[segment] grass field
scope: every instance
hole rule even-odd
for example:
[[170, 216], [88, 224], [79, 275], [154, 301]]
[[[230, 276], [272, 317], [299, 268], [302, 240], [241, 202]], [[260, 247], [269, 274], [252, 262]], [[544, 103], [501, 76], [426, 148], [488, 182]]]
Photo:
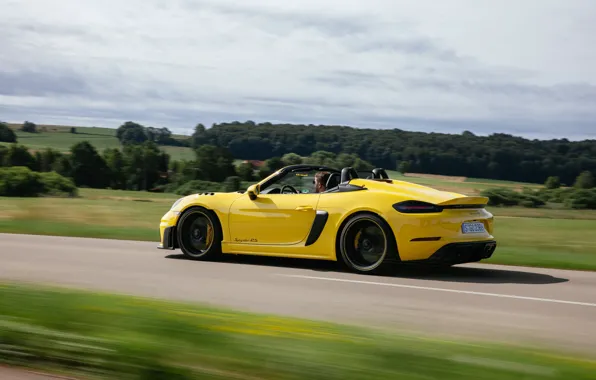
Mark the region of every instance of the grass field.
[[[73, 199], [61, 198], [0, 198], [0, 232], [140, 240], [159, 242], [158, 225], [161, 217], [178, 197], [177, 195], [127, 191], [80, 189], [80, 198]], [[540, 209], [508, 208], [489, 208], [497, 218], [495, 235], [500, 244], [494, 258], [484, 262], [491, 263], [591, 270], [596, 270], [596, 222], [596, 212]]]
[[463, 193], [469, 195], [477, 195], [482, 191], [490, 188], [499, 187], [504, 187], [520, 191], [525, 187], [536, 189], [542, 186], [537, 184], [511, 182], [513, 181], [504, 181], [485, 179], [481, 179], [462, 177], [457, 177], [434, 175], [411, 173], [404, 175], [395, 171], [387, 171], [389, 178], [407, 181], [436, 188], [442, 190]]
[[189, 304], [61, 289], [7, 284], [0, 284], [0, 364], [38, 368], [51, 372], [84, 377], [118, 379], [258, 379], [295, 380], [410, 379], [472, 380], [539, 379], [593, 379], [596, 363], [589, 354], [563, 353], [540, 348], [436, 339], [343, 325], [215, 309]]
[[[109, 128], [89, 127], [76, 127], [77, 133], [75, 134], [70, 133], [70, 127], [61, 126], [39, 125], [38, 127], [39, 133], [27, 133], [15, 130], [19, 144], [23, 144], [33, 151], [40, 150], [50, 147], [61, 152], [68, 152], [71, 147], [76, 143], [85, 140], [90, 142], [100, 153], [107, 148], [119, 148], [120, 144], [116, 136], [116, 129]], [[163, 146], [160, 148], [167, 152], [174, 160], [185, 159], [194, 159], [194, 154], [190, 148], [185, 147]], [[180, 139], [183, 136], [173, 136]], [[7, 145], [5, 142], [0, 144]]]

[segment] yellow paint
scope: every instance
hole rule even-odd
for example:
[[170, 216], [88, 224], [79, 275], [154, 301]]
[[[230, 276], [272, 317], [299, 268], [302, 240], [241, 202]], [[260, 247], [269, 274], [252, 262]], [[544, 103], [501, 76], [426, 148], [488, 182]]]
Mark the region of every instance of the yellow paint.
[[240, 243], [250, 245], [295, 245], [304, 241], [307, 237], [315, 217], [319, 194], [265, 194], [257, 197], [254, 201], [246, 196], [241, 197], [231, 204], [228, 225], [232, 243]]
[[[260, 185], [277, 175], [275, 173], [250, 188], [258, 193], [254, 200], [246, 193], [238, 192], [190, 195], [183, 198], [161, 218], [159, 238], [163, 239], [163, 231], [166, 227], [175, 226], [181, 214], [187, 209], [194, 206], [204, 207], [215, 212], [221, 224], [223, 232], [222, 250], [227, 253], [329, 260], [336, 260], [336, 240], [343, 222], [355, 213], [363, 211], [375, 213], [386, 221], [393, 231], [401, 259], [405, 261], [410, 260], [426, 259], [447, 243], [481, 241], [493, 239], [494, 219], [492, 214], [485, 209], [454, 209], [435, 214], [400, 214], [391, 205], [408, 200], [418, 200], [436, 204], [487, 204], [488, 198], [475, 196], [471, 197], [456, 193], [442, 191], [410, 182], [394, 180], [378, 181], [359, 178], [349, 181], [352, 185], [363, 186], [368, 190], [332, 193], [270, 194], [259, 194]], [[328, 219], [324, 229], [317, 241], [308, 247], [305, 243], [318, 210], [329, 212]], [[487, 233], [466, 235], [461, 234], [461, 224], [467, 221], [478, 221], [485, 224]], [[440, 241], [411, 242], [412, 238], [440, 237]]]

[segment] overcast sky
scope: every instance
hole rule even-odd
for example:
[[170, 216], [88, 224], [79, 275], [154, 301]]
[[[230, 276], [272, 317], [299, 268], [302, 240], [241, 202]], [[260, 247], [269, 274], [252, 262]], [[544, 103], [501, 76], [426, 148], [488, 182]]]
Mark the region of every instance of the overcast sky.
[[539, 138], [566, 137], [570, 139], [596, 138], [596, 0], [581, 0], [250, 0], [0, 0], [0, 120], [116, 127], [128, 119], [189, 134], [195, 124], [237, 120], [274, 121], [461, 133], [465, 129], [480, 134], [499, 132]]

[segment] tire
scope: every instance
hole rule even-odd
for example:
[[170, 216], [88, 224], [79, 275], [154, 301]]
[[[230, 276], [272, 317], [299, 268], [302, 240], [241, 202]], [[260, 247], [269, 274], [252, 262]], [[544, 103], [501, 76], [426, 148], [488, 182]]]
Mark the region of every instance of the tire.
[[337, 251], [338, 258], [343, 267], [352, 272], [363, 274], [380, 274], [385, 272], [396, 262], [397, 254], [396, 244], [394, 236], [391, 230], [385, 221], [378, 216], [372, 213], [360, 213], [351, 217], [345, 222], [340, 231], [337, 244]]
[[214, 260], [220, 258], [222, 254], [221, 248], [222, 232], [219, 221], [216, 215], [211, 211], [201, 207], [192, 207], [183, 213], [177, 225], [177, 237], [179, 246], [183, 254], [187, 257], [194, 260]]

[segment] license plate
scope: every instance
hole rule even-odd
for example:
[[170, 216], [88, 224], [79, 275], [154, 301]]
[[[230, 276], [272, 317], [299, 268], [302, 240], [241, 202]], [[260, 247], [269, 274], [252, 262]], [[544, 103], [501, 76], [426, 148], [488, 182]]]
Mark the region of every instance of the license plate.
[[484, 224], [479, 222], [470, 222], [468, 223], [463, 223], [462, 226], [462, 233], [465, 234], [484, 233], [486, 232]]

